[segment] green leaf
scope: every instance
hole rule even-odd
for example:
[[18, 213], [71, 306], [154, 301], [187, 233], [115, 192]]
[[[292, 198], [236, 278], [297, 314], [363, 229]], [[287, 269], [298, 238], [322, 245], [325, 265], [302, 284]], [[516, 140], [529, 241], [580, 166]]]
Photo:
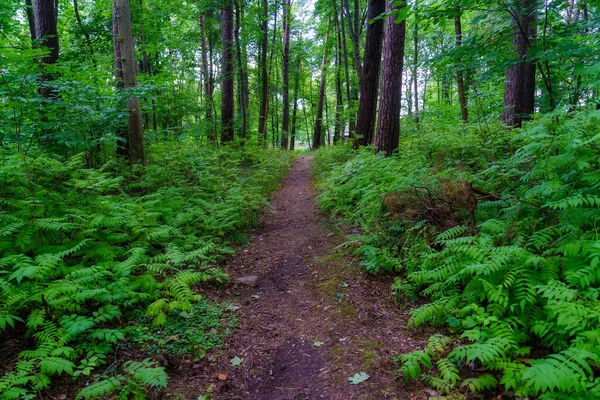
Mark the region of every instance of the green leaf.
[[364, 372], [359, 372], [361, 373], [357, 373], [353, 376], [348, 378], [349, 382], [354, 385], [359, 384], [369, 379], [370, 377], [371, 376]]
[[237, 367], [241, 365], [244, 361], [244, 358], [241, 358], [237, 356], [236, 356], [231, 359], [230, 360], [230, 364], [235, 367]]

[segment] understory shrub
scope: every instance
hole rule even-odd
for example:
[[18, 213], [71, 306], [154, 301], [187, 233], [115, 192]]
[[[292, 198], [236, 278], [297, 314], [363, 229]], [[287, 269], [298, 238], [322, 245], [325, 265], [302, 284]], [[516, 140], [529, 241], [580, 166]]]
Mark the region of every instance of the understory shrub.
[[321, 150], [317, 158], [321, 194], [319, 200], [323, 208], [362, 228], [362, 233], [348, 239], [357, 246], [368, 272], [389, 271], [398, 275], [392, 289], [399, 299], [427, 301], [411, 311], [410, 326], [428, 324], [442, 328], [450, 334], [433, 336], [425, 349], [397, 356], [399, 371], [406, 380], [421, 378], [440, 393], [461, 397], [469, 392], [504, 391], [518, 397], [537, 397], [541, 399], [600, 398], [600, 242], [599, 238], [600, 206], [600, 111], [586, 111], [575, 114], [557, 112], [530, 123], [522, 129], [511, 131], [500, 129], [493, 135], [478, 135], [463, 126], [441, 136], [433, 126], [418, 132], [419, 137], [403, 137], [399, 153], [387, 158], [374, 155], [371, 148], [355, 152], [348, 146]]
[[[215, 327], [224, 312], [221, 306], [206, 302], [196, 289], [199, 284], [225, 282], [229, 278], [217, 265], [217, 260], [233, 251], [231, 247], [242, 239], [241, 231], [258, 223], [258, 211], [267, 204], [266, 197], [275, 188], [289, 165], [290, 156], [263, 149], [226, 147], [215, 149], [180, 139], [176, 142], [155, 143], [149, 149], [151, 160], [147, 166], [132, 168], [113, 160], [99, 169], [86, 169], [84, 153], [65, 160], [33, 149], [26, 153], [10, 146], [0, 148], [0, 302], [0, 330], [4, 342], [15, 342], [16, 352], [0, 380], [0, 397], [5, 398], [31, 398], [50, 386], [55, 376], [69, 375], [86, 383], [94, 382], [90, 377], [107, 361], [108, 354], [122, 341], [142, 342], [125, 327], [146, 318], [157, 328], [176, 318], [192, 318], [201, 330]], [[154, 361], [128, 362], [83, 390], [79, 397], [94, 398], [111, 391], [143, 393], [145, 387], [166, 387], [166, 373]], [[180, 333], [197, 356], [219, 345], [218, 338], [201, 337], [185, 330]]]

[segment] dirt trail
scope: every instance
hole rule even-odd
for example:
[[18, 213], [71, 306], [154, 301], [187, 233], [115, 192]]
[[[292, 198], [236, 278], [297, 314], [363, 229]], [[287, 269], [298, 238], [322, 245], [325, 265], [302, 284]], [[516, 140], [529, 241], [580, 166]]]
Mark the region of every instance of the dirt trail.
[[[311, 399], [426, 399], [428, 395], [421, 386], [408, 386], [393, 380], [391, 355], [423, 346], [422, 339], [413, 336], [405, 329], [407, 314], [399, 310], [389, 298], [389, 280], [375, 280], [362, 273], [355, 260], [339, 252], [335, 247], [343, 241], [343, 234], [334, 228], [326, 217], [319, 215], [314, 199], [316, 195], [310, 177], [312, 156], [298, 158], [283, 186], [272, 198], [273, 207], [264, 219], [264, 226], [252, 235], [252, 244], [234, 256], [228, 269], [233, 279], [254, 274], [259, 277], [257, 286], [232, 285], [228, 290], [226, 298], [240, 306], [239, 329], [230, 337], [221, 357], [200, 374], [176, 380], [175, 384], [195, 399], [210, 385], [214, 386], [213, 398], [222, 399], [306, 400]], [[350, 384], [348, 378], [364, 370], [371, 378], [359, 384]], [[229, 360], [235, 356], [245, 359], [239, 367], [232, 367]]]

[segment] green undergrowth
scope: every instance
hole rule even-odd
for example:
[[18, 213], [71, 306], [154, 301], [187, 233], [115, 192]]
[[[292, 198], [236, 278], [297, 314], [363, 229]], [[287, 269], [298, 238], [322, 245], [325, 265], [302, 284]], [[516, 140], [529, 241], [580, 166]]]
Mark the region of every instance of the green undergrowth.
[[556, 113], [527, 124], [523, 129], [508, 131], [500, 127], [485, 128], [462, 126], [455, 129], [424, 125], [418, 133], [402, 138], [399, 153], [387, 159], [373, 154], [372, 149], [353, 151], [347, 144], [318, 151], [315, 168], [322, 193], [319, 197], [321, 207], [361, 228], [361, 234], [349, 236], [348, 243], [361, 255], [364, 268], [371, 273], [386, 272], [397, 275], [393, 290], [399, 301], [412, 306], [409, 326], [428, 324], [450, 334], [432, 336], [424, 349], [396, 356], [398, 371], [406, 380], [421, 378], [441, 394], [461, 398], [472, 392], [483, 392], [485, 397], [501, 391], [518, 398], [563, 399], [600, 398], [600, 120], [600, 110], [574, 114]]
[[35, 398], [55, 380], [68, 375], [85, 387], [78, 398], [98, 398], [109, 392], [118, 392], [122, 398], [141, 398], [148, 388], [160, 389], [166, 386], [167, 378], [164, 369], [151, 359], [134, 361], [121, 360], [115, 365], [109, 354], [118, 346], [135, 346], [149, 354], [189, 354], [197, 358], [219, 346], [233, 322], [229, 307], [205, 300], [197, 290], [203, 285], [219, 285], [229, 279], [216, 263], [243, 240], [243, 230], [256, 225], [259, 212], [267, 203], [266, 198], [276, 187], [289, 166], [291, 155], [254, 147], [213, 149], [198, 145], [192, 139], [157, 143], [149, 147], [150, 163], [133, 169], [114, 160], [98, 169], [85, 169], [85, 156], [81, 154], [65, 160], [31, 148], [26, 154], [13, 147], [0, 148], [0, 329], [4, 342], [14, 343], [15, 352], [0, 378], [0, 397], [8, 399]]

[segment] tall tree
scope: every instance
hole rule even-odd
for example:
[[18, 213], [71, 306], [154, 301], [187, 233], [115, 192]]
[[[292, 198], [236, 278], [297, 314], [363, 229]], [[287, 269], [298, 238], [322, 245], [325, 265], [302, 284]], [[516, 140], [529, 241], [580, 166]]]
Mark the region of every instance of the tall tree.
[[238, 95], [238, 101], [241, 115], [242, 123], [240, 134], [240, 138], [246, 138], [248, 121], [247, 116], [247, 110], [248, 106], [247, 102], [248, 98], [247, 94], [247, 88], [245, 78], [245, 70], [244, 55], [242, 49], [242, 44], [240, 38], [240, 32], [243, 9], [240, 0], [235, 0], [235, 28], [234, 33], [237, 59]]
[[25, 0], [25, 8], [30, 34], [30, 36], [33, 44], [36, 40], [36, 30], [35, 23], [34, 10], [32, 0]]
[[212, 111], [214, 106], [213, 101], [213, 86], [212, 75], [210, 71], [208, 56], [207, 37], [206, 17], [204, 12], [201, 12], [199, 20], [200, 27], [201, 43], [202, 72], [203, 88], [203, 107], [206, 121], [209, 124], [208, 135], [209, 140], [216, 141], [217, 137], [216, 132], [216, 124], [215, 124]]
[[[381, 62], [382, 42], [384, 30], [384, 20], [381, 19], [373, 20], [384, 12], [386, 8], [386, 0], [369, 0], [368, 18], [371, 22], [367, 29], [365, 51], [363, 65], [362, 79], [360, 86], [360, 98], [357, 122], [356, 127], [356, 137], [353, 144], [355, 148], [361, 145], [373, 144], [375, 124], [377, 115], [377, 103]], [[401, 75], [397, 71], [396, 75]]]
[[513, 32], [512, 51], [516, 54], [516, 59], [512, 66], [507, 69], [504, 97], [504, 111], [501, 121], [510, 126], [520, 127], [524, 118], [533, 113], [535, 104], [535, 63], [528, 59], [528, 53], [536, 33], [535, 22], [537, 21], [535, 0], [516, 0], [514, 7], [511, 11], [513, 26]]
[[418, 64], [419, 54], [418, 50], [419, 38], [418, 34], [419, 32], [419, 25], [418, 4], [418, 0], [415, 0], [415, 6], [414, 4], [415, 12], [415, 17], [413, 33], [414, 34], [413, 41], [413, 56], [414, 60], [413, 69], [413, 92], [414, 100], [415, 120], [415, 124], [419, 130], [420, 118], [419, 120], [418, 85]]
[[[457, 60], [457, 88], [462, 119], [464, 122], [468, 122], [468, 111], [467, 98], [466, 91], [464, 83], [463, 68], [460, 55]], [[457, 12], [454, 17], [455, 31], [456, 43], [455, 41], [456, 50], [460, 51], [462, 44], [462, 35], [461, 12], [460, 8], [457, 8]]]
[[293, 2], [292, 0], [284, 0], [283, 9], [283, 50], [282, 69], [283, 91], [283, 106], [282, 123], [281, 148], [287, 150], [288, 146], [288, 137], [290, 117], [289, 102], [289, 65], [290, 43], [291, 10]]
[[[129, 0], [116, 0], [114, 8], [117, 26], [117, 35], [115, 40], [118, 44], [120, 57], [114, 61], [119, 64], [122, 74], [123, 86], [126, 90], [137, 86], [137, 75], [136, 60], [131, 20]], [[127, 156], [130, 162], [144, 164], [145, 156], [142, 119], [139, 99], [136, 96], [130, 95], [127, 101], [127, 108], [129, 116], [128, 120], [127, 147]], [[115, 56], [118, 54], [115, 48]]]
[[221, 11], [222, 43], [222, 74], [221, 97], [221, 117], [222, 127], [221, 142], [229, 142], [234, 140], [234, 116], [235, 112], [234, 103], [234, 75], [233, 52], [233, 34], [234, 32], [232, 0], [223, 0]]
[[267, 127], [269, 98], [269, 80], [267, 63], [268, 47], [268, 22], [269, 18], [268, 11], [268, 0], [261, 0], [262, 7], [261, 24], [261, 40], [259, 64], [261, 91], [261, 99], [258, 122], [258, 128], [259, 140], [263, 145], [267, 144]]
[[395, 6], [388, 3], [385, 10], [392, 15], [386, 18], [384, 41], [384, 51], [380, 95], [380, 103], [376, 141], [376, 152], [384, 152], [388, 156], [399, 147], [401, 93], [403, 69], [406, 21], [403, 17], [400, 23], [395, 23], [397, 15], [402, 13], [406, 3]]
[[35, 0], [34, 5], [35, 37], [39, 41], [39, 45], [48, 49], [49, 51], [41, 60], [41, 66], [44, 71], [41, 75], [42, 86], [39, 90], [41, 95], [46, 98], [54, 98], [58, 96], [58, 92], [54, 89], [48, 86], [47, 83], [55, 79], [54, 75], [46, 70], [47, 66], [54, 65], [58, 61], [59, 53], [59, 41], [57, 31], [57, 4], [52, 0]]
[[301, 70], [301, 58], [299, 55], [297, 58], [297, 63], [294, 78], [293, 106], [291, 126], [290, 142], [289, 149], [294, 150], [295, 146], [295, 142], [297, 122], [298, 97], [299, 86]]
[[335, 61], [336, 65], [335, 78], [335, 90], [336, 100], [335, 123], [333, 140], [334, 144], [343, 139], [345, 128], [343, 116], [343, 107], [342, 84], [341, 76], [342, 68], [341, 56], [342, 50], [342, 46], [341, 25], [343, 24], [343, 20], [339, 20], [339, 15], [337, 11], [337, 6], [336, 1], [333, 2], [334, 8], [334, 25], [336, 33], [336, 46]]
[[326, 76], [328, 64], [328, 60], [327, 56], [330, 33], [328, 31], [324, 44], [323, 56], [321, 70], [320, 85], [318, 102], [315, 121], [312, 142], [312, 149], [318, 149], [322, 144], [324, 137], [322, 134], [323, 124], [323, 112], [325, 99]]
[[342, 6], [343, 12], [345, 15], [348, 23], [348, 27], [353, 47], [353, 55], [354, 65], [359, 83], [362, 81], [362, 69], [360, 59], [360, 48], [361, 28], [359, 6], [359, 0], [353, 0], [353, 10], [350, 9], [349, 0], [343, 0]]

